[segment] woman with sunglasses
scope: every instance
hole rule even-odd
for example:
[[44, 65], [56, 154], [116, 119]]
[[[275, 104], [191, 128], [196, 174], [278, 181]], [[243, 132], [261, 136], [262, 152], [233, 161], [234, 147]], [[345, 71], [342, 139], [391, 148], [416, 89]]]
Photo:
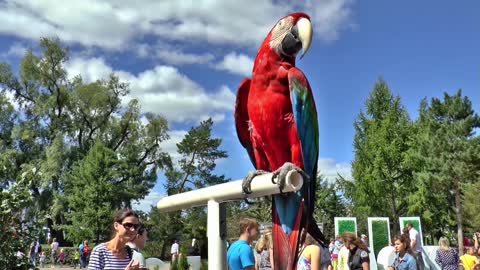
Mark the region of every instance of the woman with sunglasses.
[[127, 243], [134, 240], [137, 235], [137, 231], [140, 225], [138, 215], [134, 212], [128, 209], [123, 209], [117, 213], [114, 219], [114, 227], [115, 235], [110, 241], [97, 245], [93, 250], [91, 254], [88, 269], [93, 270], [139, 270], [138, 262], [133, 264], [132, 255], [132, 250], [127, 245]]

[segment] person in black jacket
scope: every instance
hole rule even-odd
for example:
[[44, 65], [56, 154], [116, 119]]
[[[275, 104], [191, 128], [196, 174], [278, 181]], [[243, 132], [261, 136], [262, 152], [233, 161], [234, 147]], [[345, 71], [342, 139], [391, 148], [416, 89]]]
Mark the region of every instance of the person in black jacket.
[[370, 270], [370, 265], [369, 252], [370, 252], [366, 244], [359, 239], [355, 234], [351, 233], [343, 233], [342, 237], [345, 247], [349, 249], [350, 253], [348, 263], [350, 270]]

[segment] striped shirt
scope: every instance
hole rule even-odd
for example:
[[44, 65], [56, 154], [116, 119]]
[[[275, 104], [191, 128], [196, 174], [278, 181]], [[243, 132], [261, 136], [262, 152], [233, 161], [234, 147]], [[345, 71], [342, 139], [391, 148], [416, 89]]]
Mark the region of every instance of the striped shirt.
[[127, 251], [127, 258], [123, 258], [125, 259], [115, 257], [109, 249], [105, 245], [105, 243], [102, 243], [94, 248], [90, 256], [88, 268], [90, 270], [123, 270], [129, 265], [131, 258]]

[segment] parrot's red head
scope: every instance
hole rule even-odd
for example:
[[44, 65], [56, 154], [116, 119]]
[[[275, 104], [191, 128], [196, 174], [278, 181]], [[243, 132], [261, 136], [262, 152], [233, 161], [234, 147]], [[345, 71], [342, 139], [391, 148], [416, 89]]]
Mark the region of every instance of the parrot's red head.
[[313, 35], [312, 26], [309, 15], [302, 13], [293, 13], [279, 20], [269, 33], [262, 45], [262, 49], [268, 47], [276, 52], [280, 56], [294, 59], [299, 51], [302, 50], [302, 57], [304, 56], [310, 47]]

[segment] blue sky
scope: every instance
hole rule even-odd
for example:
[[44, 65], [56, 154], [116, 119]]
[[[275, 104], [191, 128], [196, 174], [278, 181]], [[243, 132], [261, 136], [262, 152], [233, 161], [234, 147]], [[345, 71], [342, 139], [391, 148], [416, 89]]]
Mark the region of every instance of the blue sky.
[[[249, 74], [257, 48], [277, 19], [293, 11], [303, 11], [311, 15], [315, 37], [309, 53], [296, 63], [306, 74], [314, 90], [320, 125], [320, 155], [319, 168], [329, 177], [334, 177], [337, 172], [348, 175], [353, 154], [353, 121], [364, 105], [365, 100], [380, 75], [385, 79], [394, 93], [399, 95], [412, 118], [416, 118], [419, 101], [425, 97], [441, 97], [444, 91], [452, 93], [460, 88], [472, 100], [475, 110], [480, 111], [480, 8], [480, 1], [387, 1], [311, 0], [295, 4], [285, 1], [272, 0], [224, 1], [138, 1], [134, 7], [126, 1], [34, 1], [10, 0], [0, 2], [0, 59], [16, 66], [27, 47], [36, 47], [39, 37], [56, 35], [71, 48], [72, 56], [67, 68], [71, 77], [79, 73], [89, 82], [115, 72], [123, 79], [131, 82], [132, 90], [130, 98], [138, 98], [146, 111], [152, 111], [165, 115], [171, 124], [172, 139], [163, 145], [165, 150], [175, 153], [175, 145], [190, 127], [206, 117], [212, 117], [216, 120], [215, 135], [223, 139], [223, 149], [227, 150], [231, 157], [218, 163], [218, 171], [233, 179], [242, 178], [252, 168], [243, 148], [238, 143], [233, 124], [234, 95], [240, 80]], [[162, 197], [161, 176], [159, 182], [152, 193], [138, 207], [144, 208]]]

